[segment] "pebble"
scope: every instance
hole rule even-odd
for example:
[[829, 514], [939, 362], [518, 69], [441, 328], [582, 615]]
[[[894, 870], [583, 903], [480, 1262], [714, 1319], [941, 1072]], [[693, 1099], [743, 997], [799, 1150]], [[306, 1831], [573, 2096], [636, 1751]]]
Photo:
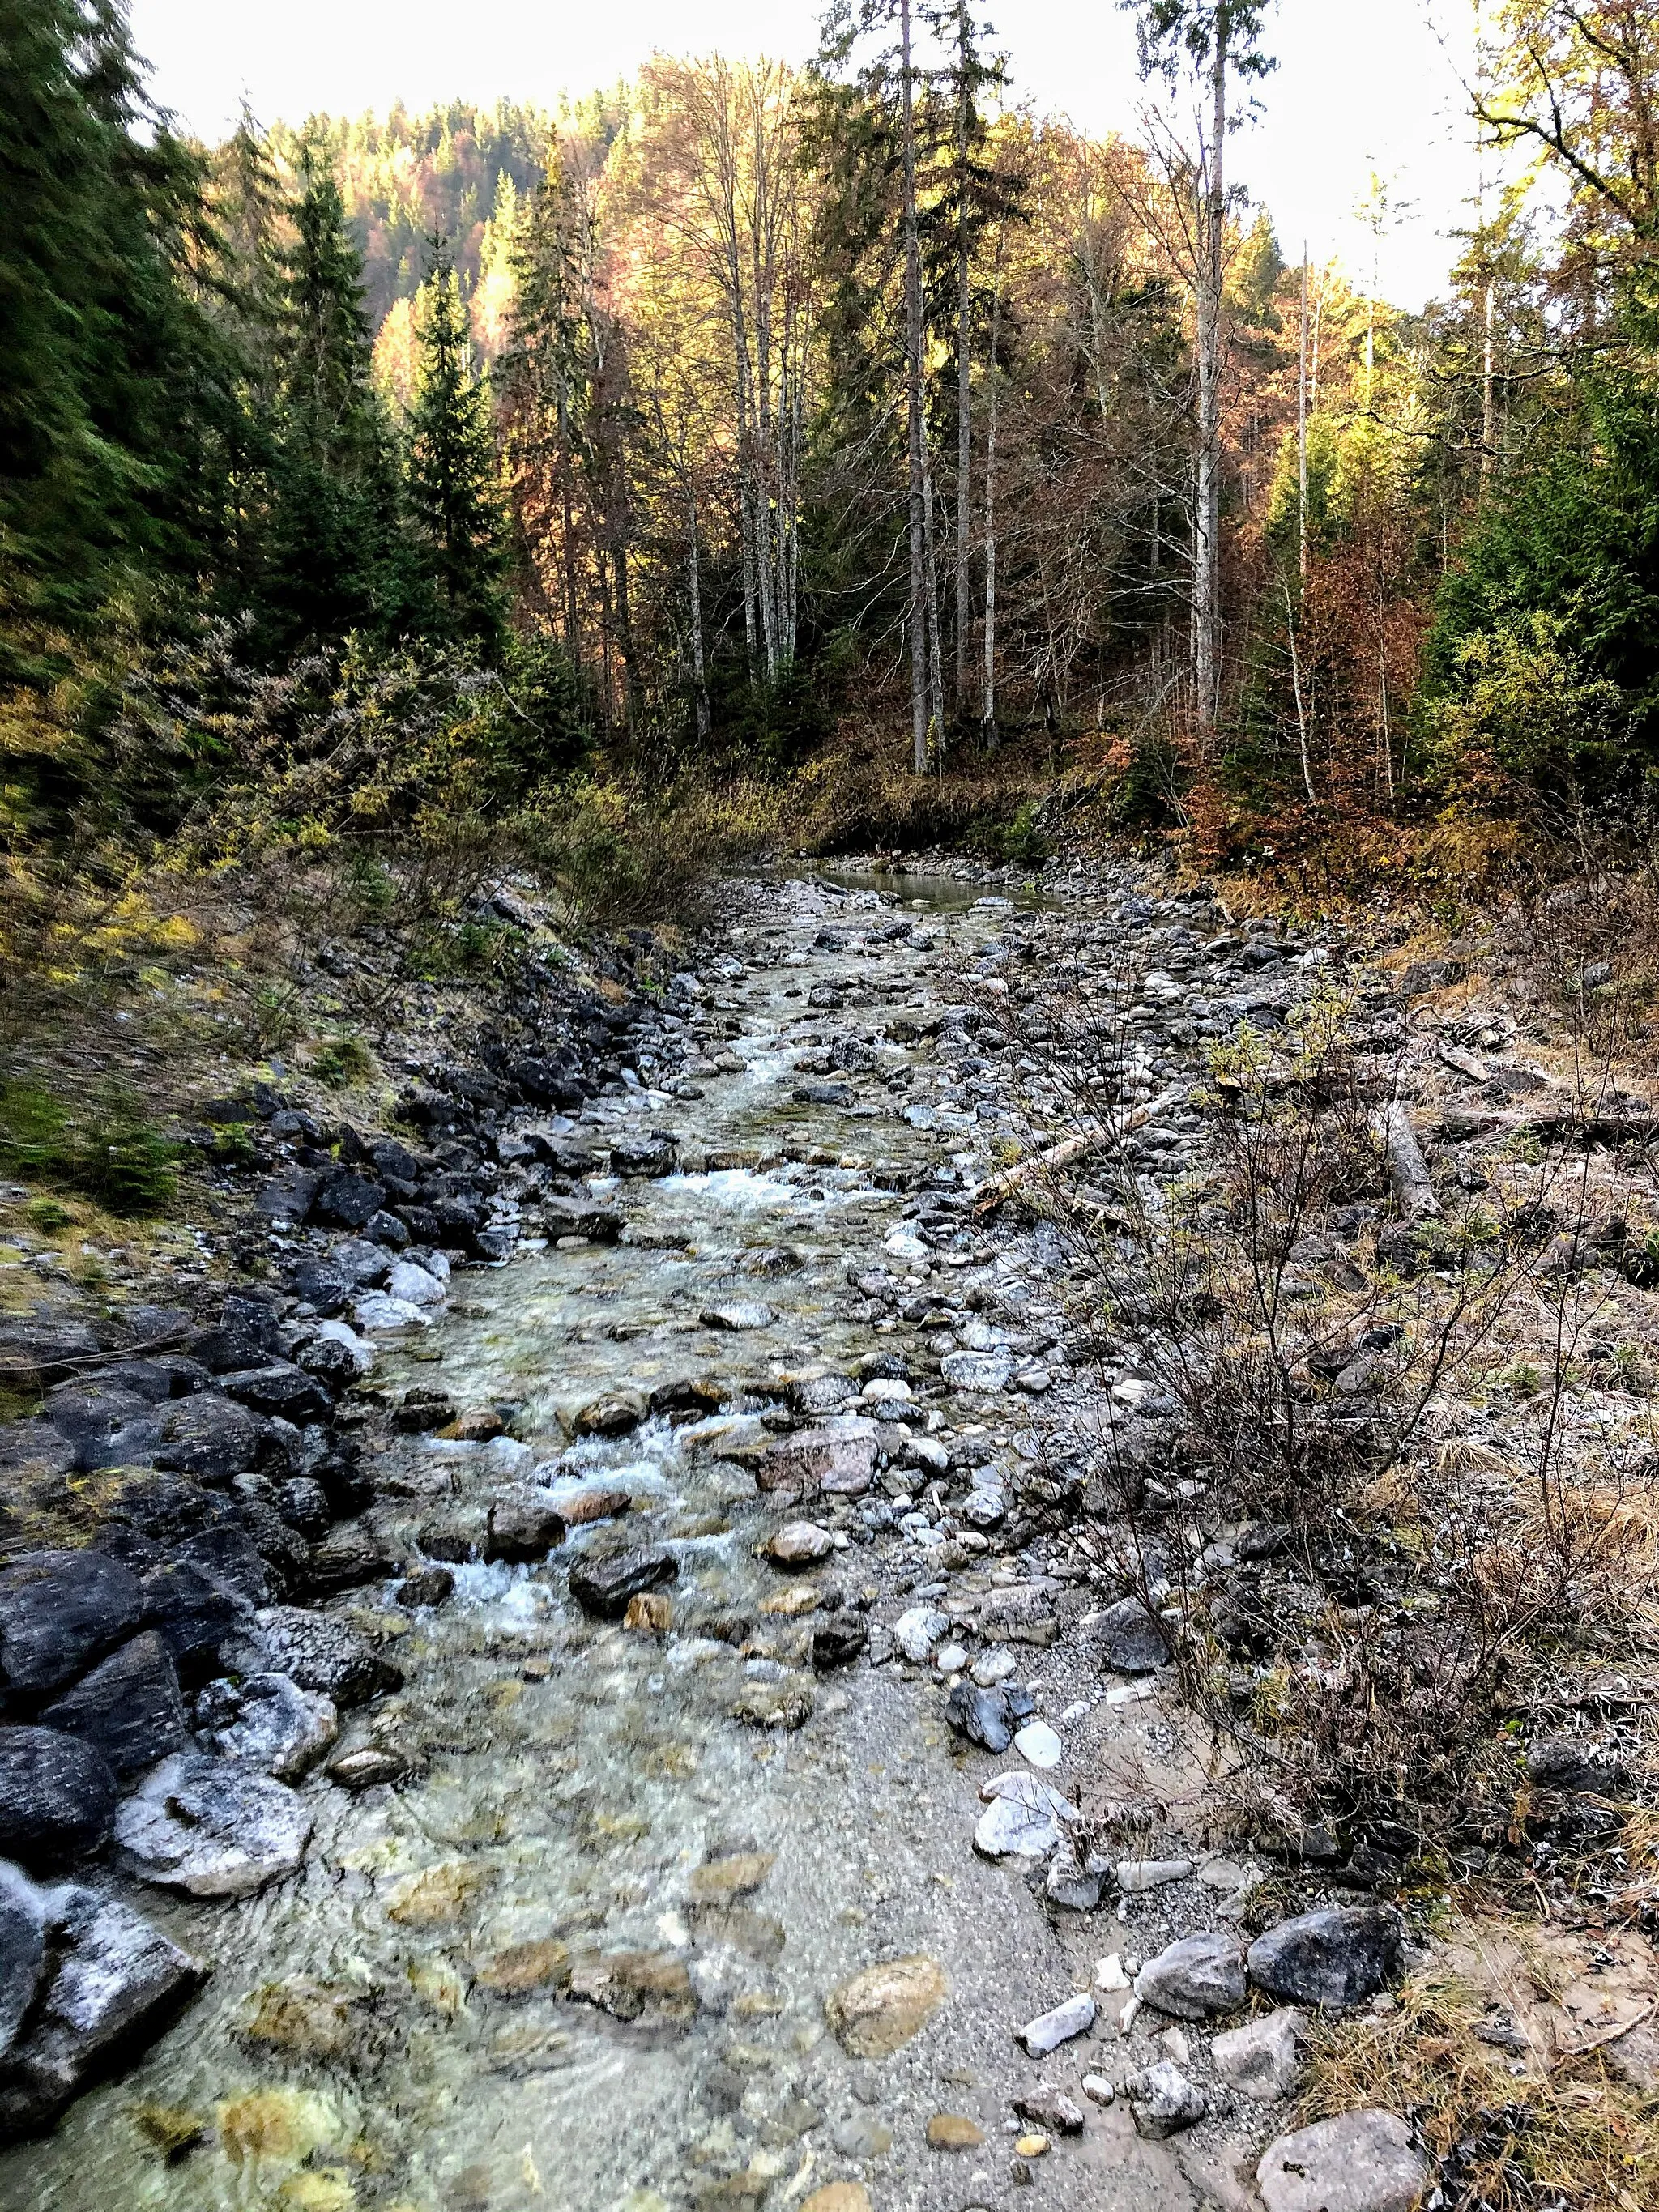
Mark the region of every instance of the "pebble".
[[1012, 1653], [1003, 1648], [996, 1648], [983, 1654], [974, 1662], [970, 1670], [973, 1681], [981, 1687], [990, 1688], [1003, 1683], [1016, 1672], [1018, 1662]]
[[1092, 2101], [1102, 2106], [1109, 2106], [1113, 2103], [1115, 2094], [1115, 2085], [1107, 2077], [1092, 2073], [1083, 2075], [1081, 2085], [1084, 2094]]
[[811, 1522], [799, 1521], [787, 1523], [775, 1531], [765, 1547], [766, 1554], [774, 1563], [785, 1567], [811, 1566], [819, 1564], [832, 1554], [836, 1547], [833, 1533]]
[[1014, 2032], [1030, 2057], [1044, 2057], [1065, 2043], [1085, 2033], [1092, 2027], [1097, 2014], [1093, 1996], [1082, 1991]]
[[762, 1301], [736, 1300], [702, 1309], [699, 1317], [704, 1326], [727, 1332], [752, 1332], [769, 1328], [778, 1318], [775, 1310]]
[[969, 2116], [945, 2112], [933, 2114], [927, 2124], [926, 2140], [932, 2148], [956, 2152], [980, 2148], [986, 2140], [984, 2130]]
[[1053, 2135], [1069, 2135], [1082, 2132], [1086, 2120], [1083, 2110], [1053, 2082], [1040, 2082], [1035, 2088], [1020, 2092], [1013, 2099], [1013, 2110], [1023, 2119]]
[[1189, 1878], [1194, 1871], [1192, 1861], [1184, 1859], [1170, 1860], [1129, 1860], [1118, 1863], [1115, 1877], [1119, 1889], [1127, 1894], [1147, 1892]]
[[1061, 1741], [1053, 1729], [1042, 1721], [1031, 1721], [1021, 1729], [1013, 1738], [1014, 1748], [1032, 1765], [1040, 1770], [1051, 1769], [1059, 1764], [1063, 1754]]
[[893, 1624], [892, 1632], [904, 1657], [917, 1664], [927, 1664], [937, 1644], [947, 1634], [951, 1625], [948, 1616], [935, 1608], [923, 1606], [909, 1608]]
[[1131, 1987], [1131, 1978], [1125, 1970], [1121, 1954], [1110, 1954], [1097, 1961], [1095, 1979], [1095, 1987], [1103, 1991], [1113, 1992], [1126, 1990]]
[[1279, 2136], [1268, 2145], [1257, 2166], [1257, 2185], [1268, 2212], [1412, 2212], [1427, 2178], [1427, 2164], [1412, 2142], [1406, 2123], [1392, 2112], [1373, 2109], [1346, 2113]]
[[1016, 2154], [1024, 2158], [1036, 2158], [1044, 2156], [1051, 2147], [1049, 2138], [1045, 2135], [1039, 2133], [1020, 2135], [1013, 2144]]
[[842, 2181], [828, 2184], [812, 2191], [802, 2203], [801, 2212], [872, 2212], [869, 2193], [861, 2183]]

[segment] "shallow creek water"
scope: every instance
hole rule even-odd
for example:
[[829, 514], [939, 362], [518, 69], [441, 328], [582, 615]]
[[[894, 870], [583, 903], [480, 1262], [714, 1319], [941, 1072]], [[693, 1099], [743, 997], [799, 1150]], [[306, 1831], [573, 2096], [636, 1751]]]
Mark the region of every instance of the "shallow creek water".
[[[459, 1403], [511, 1400], [538, 1464], [631, 1492], [633, 1540], [670, 1542], [681, 1562], [665, 1638], [586, 1622], [566, 1593], [570, 1558], [616, 1530], [580, 1528], [544, 1566], [463, 1566], [447, 1606], [398, 1618], [386, 1592], [362, 1591], [346, 1613], [396, 1621], [405, 1691], [377, 1721], [420, 1747], [419, 1778], [355, 1798], [315, 1778], [305, 1786], [317, 1832], [301, 1875], [247, 1905], [214, 1909], [142, 1895], [141, 1907], [213, 1966], [204, 1993], [130, 2074], [76, 2106], [51, 2140], [0, 2157], [0, 2204], [14, 2212], [131, 2212], [148, 2208], [591, 2212], [791, 2206], [828, 2180], [863, 2180], [878, 2212], [1038, 2202], [1182, 2203], [1186, 2185], [1110, 2130], [1086, 2156], [1036, 2169], [1037, 2188], [1011, 2189], [1006, 2100], [1018, 2074], [1009, 2029], [1081, 1985], [1048, 1920], [1017, 1876], [973, 1856], [977, 1779], [950, 1750], [935, 1687], [862, 1665], [816, 1681], [801, 1655], [813, 1621], [758, 1610], [784, 1583], [754, 1553], [775, 1514], [682, 1425], [566, 1449], [568, 1417], [603, 1389], [712, 1376], [739, 1410], [745, 1381], [817, 1363], [842, 1367], [884, 1341], [865, 1323], [829, 1319], [852, 1257], [876, 1265], [905, 1200], [879, 1186], [880, 1163], [984, 1168], [980, 1136], [790, 1103], [808, 990], [826, 980], [848, 985], [847, 1025], [939, 994], [947, 952], [996, 927], [994, 909], [950, 914], [931, 960], [899, 945], [860, 958], [812, 947], [820, 902], [798, 894], [770, 916], [784, 959], [714, 987], [747, 1072], [706, 1079], [704, 1097], [663, 1102], [647, 1115], [696, 1147], [763, 1161], [627, 1188], [631, 1241], [612, 1249], [550, 1249], [456, 1280], [452, 1310], [423, 1344], [383, 1353], [380, 1384], [441, 1383]], [[824, 2028], [826, 1993], [862, 1966], [915, 1952], [943, 1962], [951, 1993], [922, 2033], [888, 2059], [851, 2060]], [[408, 1438], [380, 1459], [387, 1526], [408, 1528], [500, 1483], [507, 1451]], [[732, 1706], [782, 1679], [808, 1688], [817, 1709], [798, 1733], [742, 1724]], [[590, 1978], [616, 1954], [652, 1954], [612, 2013], [558, 1986], [555, 1958]], [[925, 2146], [926, 2119], [939, 2109], [979, 2117], [983, 2149], [951, 2157]], [[734, 1297], [765, 1300], [778, 1318], [766, 1329], [722, 1334], [699, 1323], [705, 1306]], [[750, 1656], [697, 1630], [723, 1607], [753, 1613], [776, 1657]], [[168, 2163], [148, 2106], [198, 2119], [201, 2140]], [[869, 1567], [857, 1546], [819, 1574], [854, 1595]], [[737, 1853], [753, 1864], [712, 1881], [697, 1869]]]

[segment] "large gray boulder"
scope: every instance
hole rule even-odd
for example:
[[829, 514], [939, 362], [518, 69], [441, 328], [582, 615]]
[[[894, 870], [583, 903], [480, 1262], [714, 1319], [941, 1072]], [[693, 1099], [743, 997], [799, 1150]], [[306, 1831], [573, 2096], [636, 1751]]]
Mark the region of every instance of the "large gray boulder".
[[0, 1853], [36, 1869], [59, 1869], [66, 1861], [98, 1846], [108, 1833], [118, 1792], [115, 1777], [98, 1750], [76, 1738], [41, 1726], [0, 1727]]
[[1133, 1988], [1141, 2001], [1177, 2018], [1195, 2021], [1235, 2011], [1243, 2004], [1247, 1993], [1244, 1952], [1237, 1939], [1229, 1934], [1205, 1933], [1178, 1939], [1141, 1968]]
[[46, 1916], [42, 1895], [17, 1865], [0, 1860], [0, 2057], [12, 2047], [32, 2005], [44, 1966]]
[[1413, 2145], [1405, 2122], [1389, 2111], [1367, 2110], [1346, 2113], [1281, 2136], [1268, 2145], [1257, 2166], [1257, 2184], [1267, 2212], [1413, 2212], [1427, 2178], [1427, 2163]]
[[1106, 1609], [1095, 1626], [1095, 1640], [1103, 1662], [1115, 1672], [1144, 1674], [1169, 1664], [1172, 1653], [1163, 1624], [1138, 1596], [1127, 1596]]
[[182, 1753], [167, 1760], [117, 1809], [114, 1834], [119, 1863], [137, 1878], [199, 1897], [246, 1897], [295, 1871], [302, 1860], [313, 1824], [309, 1811], [294, 1791], [248, 1765], [199, 1753]]
[[1257, 2102], [1272, 2102], [1290, 2095], [1297, 2087], [1303, 2068], [1303, 2042], [1308, 2030], [1305, 2016], [1296, 2008], [1280, 2008], [1212, 2038], [1210, 2054], [1218, 2073], [1231, 2086]]
[[276, 1673], [287, 1675], [302, 1688], [319, 1692], [343, 1709], [362, 1704], [380, 1692], [401, 1686], [402, 1674], [355, 1630], [326, 1614], [280, 1605], [258, 1610], [250, 1632], [231, 1638], [222, 1649], [227, 1668], [236, 1673]]
[[205, 1968], [123, 1903], [86, 1887], [68, 1886], [43, 1894], [52, 1942], [45, 1990], [7, 2062], [0, 2063], [0, 2138], [42, 2128], [74, 2097], [152, 2034], [204, 1977]]
[[337, 1711], [332, 1700], [321, 1693], [303, 1689], [285, 1675], [268, 1672], [251, 1674], [234, 1683], [226, 1678], [211, 1682], [198, 1695], [195, 1720], [201, 1743], [222, 1756], [238, 1759], [286, 1784], [297, 1781], [332, 1747], [339, 1734]]
[[1401, 1971], [1402, 1942], [1399, 1916], [1387, 1907], [1327, 1908], [1297, 1917], [1265, 1932], [1250, 1946], [1247, 1960], [1249, 1978], [1258, 1987], [1288, 2002], [1337, 2009], [1355, 2004], [1384, 1988]]
[[173, 1660], [163, 1637], [151, 1629], [122, 1646], [40, 1713], [41, 1724], [81, 1739], [100, 1753], [119, 1781], [126, 1781], [183, 1747], [187, 1740], [186, 1718]]
[[22, 1556], [0, 1572], [0, 1680], [9, 1711], [66, 1686], [137, 1628], [143, 1602], [137, 1576], [122, 1563], [99, 1552], [44, 1551]]

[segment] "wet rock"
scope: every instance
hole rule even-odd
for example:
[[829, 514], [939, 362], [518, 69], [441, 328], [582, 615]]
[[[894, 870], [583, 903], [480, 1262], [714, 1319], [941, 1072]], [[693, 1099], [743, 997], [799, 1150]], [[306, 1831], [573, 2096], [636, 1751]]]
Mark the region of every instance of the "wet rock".
[[37, 1698], [65, 1686], [139, 1626], [144, 1599], [137, 1578], [127, 1566], [99, 1552], [45, 1551], [22, 1556], [0, 1572], [0, 1683], [3, 1683], [8, 1709], [15, 1709], [19, 1699]]
[[44, 1896], [16, 1865], [0, 1860], [0, 2057], [11, 2048], [32, 2004], [44, 1969], [46, 1916]]
[[155, 1464], [162, 1470], [192, 1475], [210, 1484], [228, 1482], [239, 1473], [260, 1470], [288, 1461], [290, 1445], [272, 1421], [228, 1397], [205, 1392], [170, 1405], [161, 1413], [161, 1443], [155, 1453]]
[[392, 1413], [392, 1425], [397, 1432], [408, 1435], [420, 1434], [443, 1428], [456, 1419], [457, 1409], [447, 1392], [429, 1387], [414, 1387], [404, 1392], [401, 1403]]
[[699, 1318], [705, 1327], [728, 1332], [754, 1332], [771, 1328], [777, 1317], [775, 1310], [761, 1301], [737, 1299], [702, 1309]]
[[612, 1139], [610, 1150], [611, 1173], [625, 1178], [659, 1179], [673, 1174], [678, 1164], [678, 1139], [665, 1132], [653, 1132]]
[[1014, 2112], [1022, 2118], [1054, 2135], [1074, 2135], [1082, 2132], [1086, 2122], [1084, 2110], [1054, 2083], [1041, 2082], [1033, 2088], [1019, 2092], [1012, 2100]]
[[137, 1637], [103, 1661], [76, 1686], [42, 1711], [40, 1724], [82, 1739], [100, 1753], [119, 1782], [127, 1780], [184, 1746], [187, 1739], [186, 1718], [173, 1659], [163, 1638], [153, 1630]]
[[532, 1995], [540, 1990], [567, 1986], [571, 1973], [571, 1955], [568, 1945], [553, 1938], [542, 1938], [515, 1944], [499, 1953], [477, 1968], [473, 1985], [497, 1996], [512, 1998]]
[[126, 2051], [155, 2033], [164, 2020], [205, 1978], [205, 1968], [123, 1903], [79, 1886], [51, 1894], [58, 1954], [31, 2026], [14, 2051], [0, 2086], [0, 2134], [26, 2132], [45, 2126], [74, 2097], [112, 2068]]
[[757, 1680], [750, 1682], [732, 1704], [732, 1717], [746, 1725], [793, 1731], [803, 1727], [815, 1711], [812, 1689], [807, 1683], [792, 1679], [775, 1682]]
[[154, 1626], [170, 1651], [182, 1683], [193, 1686], [214, 1670], [221, 1645], [233, 1634], [252, 1627], [252, 1606], [197, 1561], [183, 1558], [165, 1562], [143, 1577], [143, 1617]]
[[88, 1324], [48, 1316], [0, 1322], [0, 1381], [19, 1390], [44, 1388], [76, 1371], [84, 1363], [98, 1358], [101, 1349], [96, 1334]]
[[672, 1602], [665, 1591], [639, 1593], [629, 1600], [623, 1619], [623, 1626], [629, 1631], [664, 1637], [671, 1632], [673, 1622]]
[[774, 1565], [790, 1570], [816, 1566], [831, 1556], [836, 1548], [832, 1533], [813, 1522], [801, 1521], [786, 1523], [776, 1531], [763, 1547], [766, 1556]]
[[1142, 1967], [1133, 1986], [1140, 2001], [1181, 2020], [1199, 2020], [1237, 2010], [1246, 2001], [1247, 1987], [1243, 1950], [1231, 1936], [1221, 1934], [1198, 1934], [1177, 1940]]
[[1062, 1843], [1061, 1820], [1077, 1820], [1079, 1810], [1034, 1773], [1018, 1771], [991, 1778], [981, 1789], [981, 1798], [988, 1801], [988, 1809], [976, 1824], [973, 1846], [982, 1856], [993, 1858], [1012, 1856], [1045, 1858]]
[[838, 1612], [828, 1620], [817, 1625], [813, 1630], [811, 1656], [815, 1670], [823, 1672], [851, 1663], [866, 1648], [868, 1641], [868, 1626], [861, 1615], [848, 1612]]
[[672, 1951], [628, 1951], [577, 1957], [573, 1962], [568, 1987], [570, 1996], [592, 2004], [616, 2018], [629, 2021], [647, 2014], [688, 2027], [697, 2011], [697, 2000], [685, 1960]]
[[234, 1683], [226, 1679], [209, 1684], [196, 1699], [195, 1725], [204, 1747], [288, 1784], [296, 1782], [324, 1756], [337, 1741], [339, 1730], [337, 1711], [331, 1698], [303, 1689], [286, 1675], [267, 1672], [250, 1674]]
[[1294, 2008], [1281, 2008], [1213, 2038], [1209, 2049], [1218, 2071], [1231, 2086], [1257, 2102], [1272, 2102], [1292, 2094], [1302, 2073], [1302, 2044], [1306, 2033], [1306, 2017]]
[[585, 1404], [575, 1417], [574, 1430], [579, 1437], [615, 1437], [629, 1433], [645, 1418], [646, 1406], [642, 1395], [633, 1391], [614, 1391], [596, 1398]]
[[252, 1632], [228, 1640], [223, 1653], [228, 1664], [238, 1673], [270, 1672], [286, 1674], [302, 1688], [319, 1692], [342, 1709], [361, 1704], [384, 1690], [401, 1687], [403, 1676], [356, 1631], [325, 1614], [286, 1606], [262, 1608], [255, 1614]]
[[368, 1375], [377, 1359], [374, 1347], [343, 1321], [323, 1320], [297, 1352], [297, 1363], [334, 1393], [346, 1390]]
[[992, 1753], [999, 1755], [1008, 1749], [1013, 1740], [1014, 1730], [1006, 1692], [1000, 1687], [977, 1687], [968, 1682], [959, 1682], [952, 1688], [945, 1703], [945, 1718], [953, 1728]]
[[1006, 1352], [963, 1351], [946, 1354], [941, 1363], [941, 1372], [947, 1385], [957, 1390], [994, 1396], [1006, 1389], [1012, 1375], [1016, 1361]]
[[347, 1522], [337, 1527], [311, 1549], [303, 1581], [309, 1590], [319, 1594], [339, 1592], [382, 1580], [398, 1571], [397, 1557], [362, 1522]]
[[1413, 2143], [1406, 2123], [1393, 2112], [1376, 2109], [1346, 2113], [1279, 2136], [1268, 2145], [1256, 2168], [1257, 2185], [1267, 2212], [1412, 2212], [1427, 2178], [1427, 2163]]
[[57, 1870], [64, 1862], [96, 1847], [108, 1833], [118, 1793], [115, 1778], [99, 1751], [80, 1739], [41, 1726], [0, 1727], [0, 1853], [35, 1869]]
[[531, 1492], [496, 1498], [488, 1507], [483, 1556], [489, 1561], [525, 1562], [541, 1559], [564, 1540], [567, 1525], [562, 1515], [543, 1498]]
[[362, 2061], [374, 2040], [371, 2002], [362, 1990], [331, 1985], [304, 1978], [264, 1984], [254, 1993], [237, 2032], [245, 2043], [293, 2058], [336, 2064]]
[[874, 1422], [860, 1416], [848, 1416], [799, 1433], [767, 1448], [756, 1466], [757, 1482], [763, 1491], [789, 1491], [802, 1494], [862, 1495], [873, 1481], [878, 1445]]
[[1138, 2133], [1153, 2139], [1164, 2139], [1197, 2124], [1206, 2117], [1209, 2106], [1202, 2093], [1167, 2058], [1127, 2077], [1118, 2091], [1128, 2102]]
[[380, 1182], [348, 1170], [329, 1176], [319, 1186], [311, 1208], [311, 1218], [325, 1225], [354, 1230], [362, 1229], [386, 1202], [387, 1192]]
[[631, 1598], [641, 1593], [661, 1588], [678, 1578], [678, 1565], [672, 1553], [660, 1547], [642, 1547], [600, 1559], [581, 1560], [571, 1567], [570, 1592], [584, 1612], [603, 1619], [621, 1620]]
[[1401, 1970], [1402, 1946], [1399, 1916], [1385, 1907], [1319, 1910], [1284, 1923], [1263, 1934], [1251, 1945], [1248, 1955], [1249, 1977], [1260, 1988], [1286, 2001], [1334, 2009], [1352, 2005], [1380, 1990]]
[[592, 1243], [610, 1244], [618, 1242], [625, 1224], [622, 1212], [589, 1200], [556, 1197], [545, 1202], [542, 1220], [543, 1232], [552, 1241], [566, 1237], [579, 1237]]
[[299, 1427], [324, 1418], [331, 1409], [332, 1400], [319, 1379], [299, 1365], [285, 1361], [272, 1361], [258, 1367], [229, 1372], [219, 1377], [218, 1387], [231, 1399], [260, 1414], [289, 1421]]
[[568, 1527], [584, 1526], [624, 1516], [633, 1509], [631, 1493], [621, 1489], [593, 1488], [562, 1497], [558, 1504]]
[[182, 1753], [165, 1761], [117, 1811], [114, 1831], [118, 1861], [136, 1878], [201, 1897], [246, 1897], [296, 1870], [312, 1832], [312, 1816], [295, 1792], [251, 1765], [198, 1753]]
[[1164, 1626], [1139, 1598], [1129, 1595], [1106, 1609], [1095, 1626], [1096, 1641], [1103, 1663], [1115, 1671], [1127, 1674], [1151, 1673], [1168, 1663], [1172, 1655]]
[[825, 2016], [842, 2049], [856, 2059], [874, 2059], [890, 2057], [920, 2032], [946, 1997], [948, 1985], [944, 1969], [937, 1960], [925, 1954], [915, 1954], [866, 1968], [838, 1985], [825, 2000]]
[[341, 1753], [330, 1760], [325, 1771], [328, 1780], [341, 1788], [355, 1792], [400, 1781], [415, 1771], [416, 1761], [410, 1753], [386, 1747], [372, 1745], [356, 1747]]
[[1030, 2057], [1043, 2057], [1091, 2028], [1096, 2016], [1096, 2002], [1091, 1994], [1082, 1991], [1015, 2030], [1015, 2037]]
[[399, 1585], [395, 1594], [396, 1601], [401, 1606], [410, 1609], [437, 1607], [447, 1601], [454, 1590], [455, 1577], [449, 1567], [434, 1565], [422, 1568], [406, 1577]]

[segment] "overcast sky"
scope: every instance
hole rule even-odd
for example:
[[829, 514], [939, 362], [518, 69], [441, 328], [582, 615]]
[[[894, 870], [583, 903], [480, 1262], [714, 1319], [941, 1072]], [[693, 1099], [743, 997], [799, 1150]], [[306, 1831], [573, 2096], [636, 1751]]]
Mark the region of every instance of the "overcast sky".
[[[628, 76], [650, 52], [807, 55], [816, 44], [817, 0], [131, 0], [137, 44], [153, 65], [155, 94], [198, 133], [218, 136], [246, 94], [260, 119], [300, 121], [308, 112], [383, 110], [398, 97], [413, 108], [453, 96], [549, 103]], [[1455, 57], [1468, 40], [1469, 0], [1283, 0], [1269, 16], [1267, 44], [1280, 64], [1261, 88], [1262, 116], [1230, 144], [1233, 171], [1271, 210], [1287, 258], [1297, 258], [1304, 235], [1316, 261], [1340, 255], [1361, 281], [1369, 276], [1372, 241], [1352, 215], [1375, 169], [1415, 211], [1382, 244], [1382, 291], [1410, 308], [1442, 289], [1477, 179]], [[1110, 0], [984, 0], [1001, 46], [1011, 56], [1014, 95], [1094, 131], [1131, 128], [1145, 89], [1137, 82], [1133, 24]]]

